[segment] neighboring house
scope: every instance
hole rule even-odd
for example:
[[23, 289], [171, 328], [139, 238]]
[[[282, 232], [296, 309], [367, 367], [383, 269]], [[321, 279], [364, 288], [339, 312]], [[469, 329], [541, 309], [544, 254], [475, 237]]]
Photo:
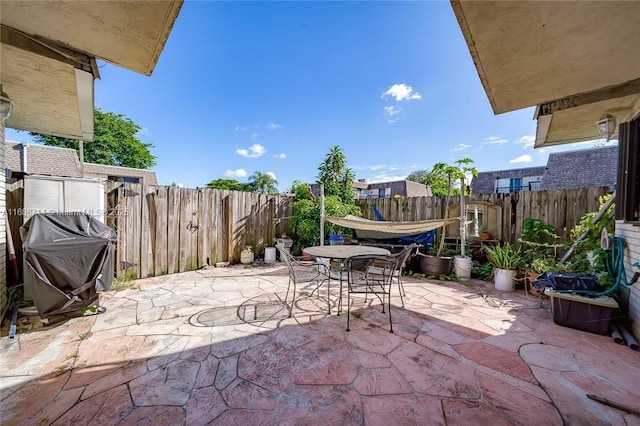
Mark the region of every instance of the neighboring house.
[[550, 154], [546, 167], [538, 167], [481, 172], [471, 182], [472, 190], [475, 194], [498, 193], [506, 193], [524, 191], [567, 189], [607, 186], [614, 188], [617, 176], [618, 146], [605, 147], [554, 153]]
[[[402, 180], [386, 182], [368, 183], [364, 178], [353, 182], [353, 186], [356, 194], [356, 198], [360, 199], [375, 198], [391, 198], [396, 196], [407, 197], [419, 197], [432, 195], [430, 187], [419, 183], [407, 180]], [[316, 184], [310, 184], [311, 188], [314, 195], [319, 196], [319, 186]]]
[[26, 144], [5, 142], [5, 156], [6, 178], [18, 179], [26, 175], [37, 175], [78, 178], [82, 177], [89, 178], [98, 178], [115, 181], [139, 183], [150, 185], [158, 185], [157, 178], [155, 171], [89, 163], [84, 163], [84, 175], [76, 151], [72, 149], [55, 147], [36, 144]]
[[532, 167], [527, 168], [479, 172], [477, 177], [473, 178], [471, 184], [473, 194], [499, 193], [505, 193], [538, 190], [546, 167]]
[[615, 146], [563, 152], [551, 153], [547, 163], [547, 168], [544, 173], [540, 189], [547, 190], [607, 186], [614, 188], [616, 183], [618, 163], [618, 145]]

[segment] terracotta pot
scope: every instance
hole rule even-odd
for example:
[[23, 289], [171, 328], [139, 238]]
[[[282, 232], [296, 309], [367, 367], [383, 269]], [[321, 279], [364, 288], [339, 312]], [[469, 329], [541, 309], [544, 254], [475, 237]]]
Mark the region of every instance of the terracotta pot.
[[491, 234], [488, 232], [480, 232], [479, 235], [480, 240], [487, 240], [491, 239]]

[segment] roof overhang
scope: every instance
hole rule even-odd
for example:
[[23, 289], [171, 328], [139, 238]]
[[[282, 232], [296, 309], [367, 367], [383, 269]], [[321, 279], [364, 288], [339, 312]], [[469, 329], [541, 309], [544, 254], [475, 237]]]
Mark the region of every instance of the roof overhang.
[[99, 77], [95, 59], [101, 59], [145, 75], [151, 75], [181, 7], [183, 0], [159, 1], [62, 1], [50, 2], [20, 0], [3, 2], [0, 18], [2, 33], [0, 78], [4, 91], [15, 101], [12, 115], [6, 122], [7, 127], [86, 140], [93, 140], [94, 79]]
[[[620, 120], [633, 114], [630, 110], [637, 110], [637, 98], [640, 93], [640, 62], [637, 55], [640, 50], [640, 27], [637, 20], [640, 15], [640, 2], [617, 1], [597, 2], [488, 1], [470, 1], [450, 0], [493, 110], [497, 114], [537, 105], [538, 130], [536, 147], [598, 138], [595, 122], [604, 115], [609, 114]], [[565, 106], [562, 108], [549, 108], [549, 104]]]

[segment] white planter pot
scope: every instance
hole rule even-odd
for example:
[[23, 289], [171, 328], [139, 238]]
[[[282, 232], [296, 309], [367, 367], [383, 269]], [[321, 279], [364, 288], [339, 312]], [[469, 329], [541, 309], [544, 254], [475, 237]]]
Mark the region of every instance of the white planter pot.
[[496, 268], [494, 270], [494, 277], [495, 289], [501, 291], [515, 291], [515, 283], [514, 279], [516, 274], [516, 270], [508, 270]]
[[472, 261], [471, 257], [465, 256], [456, 256], [454, 259], [454, 268], [456, 276], [462, 281], [466, 281], [470, 279], [471, 275]]

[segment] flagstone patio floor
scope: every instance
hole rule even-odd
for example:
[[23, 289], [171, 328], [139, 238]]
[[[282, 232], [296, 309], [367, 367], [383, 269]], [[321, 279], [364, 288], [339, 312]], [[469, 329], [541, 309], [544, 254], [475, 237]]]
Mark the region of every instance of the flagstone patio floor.
[[392, 310], [394, 333], [390, 333], [388, 321], [378, 301], [357, 299], [350, 333], [346, 331], [346, 313], [336, 316], [338, 292], [331, 293], [332, 315], [327, 314], [326, 290], [321, 292], [320, 299], [303, 289], [290, 317], [282, 302], [289, 278], [283, 265], [216, 268], [134, 281], [128, 288], [103, 294], [100, 301], [107, 311], [98, 315], [66, 317], [40, 329], [20, 332], [11, 340], [3, 328], [0, 351], [2, 356], [0, 424], [5, 425], [105, 425], [128, 424], [176, 425], [394, 425], [433, 424], [464, 425], [540, 424], [640, 425], [640, 417], [586, 398], [589, 393], [640, 409], [640, 354], [603, 336], [555, 325], [547, 301], [526, 295], [523, 290], [503, 294], [480, 280], [461, 283], [405, 278], [405, 308], [395, 291]]

